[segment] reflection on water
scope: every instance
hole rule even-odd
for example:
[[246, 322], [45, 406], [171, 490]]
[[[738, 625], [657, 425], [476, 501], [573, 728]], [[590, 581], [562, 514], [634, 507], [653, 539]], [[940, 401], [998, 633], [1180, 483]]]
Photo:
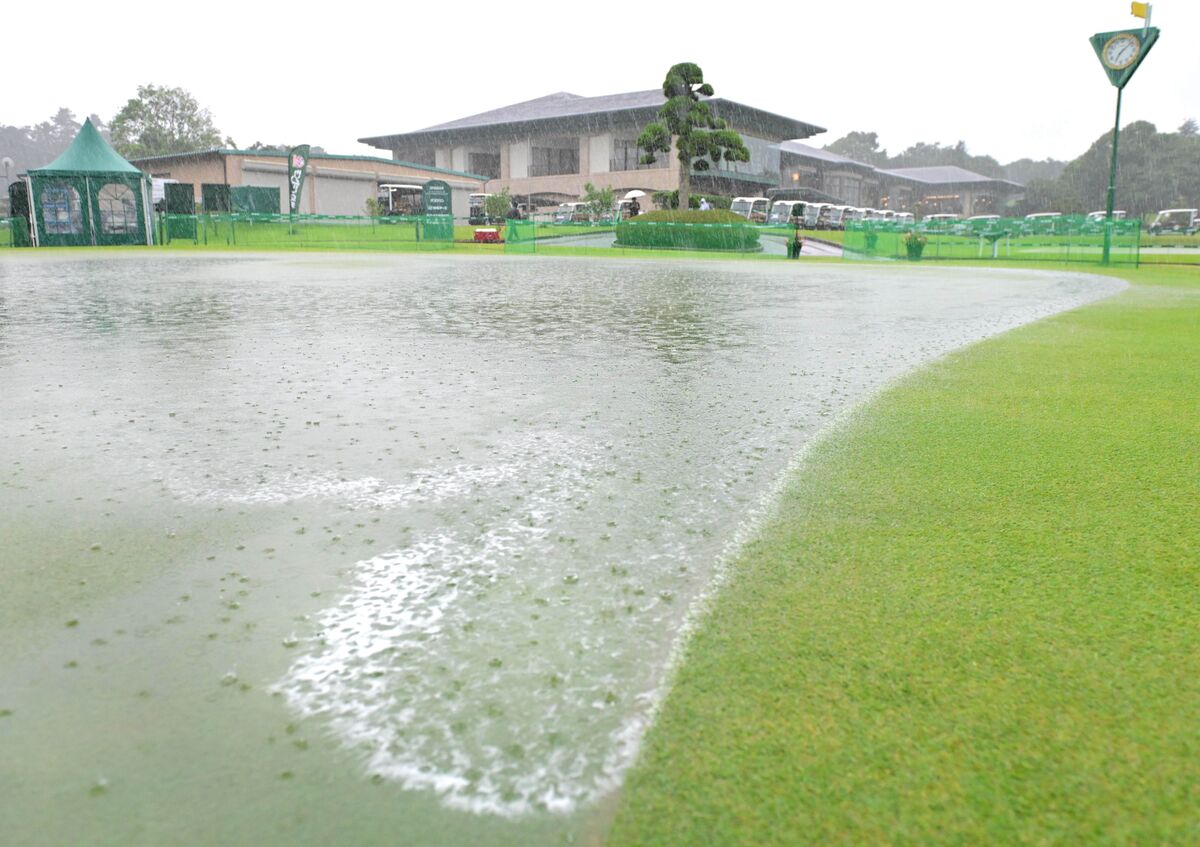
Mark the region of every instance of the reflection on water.
[[[790, 460], [830, 419], [911, 366], [982, 336], [1114, 290], [1117, 283], [1033, 273], [990, 276], [789, 266], [410, 257], [140, 257], [128, 254], [97, 259], [25, 256], [0, 262], [0, 380], [5, 397], [0, 533], [9, 539], [0, 573], [12, 589], [0, 601], [1, 740], [18, 753], [0, 765], [9, 807], [62, 811], [48, 840], [67, 843], [84, 831], [126, 843], [178, 840], [178, 821], [194, 817], [245, 843], [320, 843], [328, 826], [351, 843], [373, 843], [380, 820], [410, 843], [554, 843], [604, 825], [601, 801], [618, 785], [663, 688], [668, 658], [693, 601], [710, 584], [724, 549]], [[31, 778], [21, 754], [47, 762]], [[34, 844], [33, 815], [15, 831]], [[151, 820], [148, 804], [171, 812]]]

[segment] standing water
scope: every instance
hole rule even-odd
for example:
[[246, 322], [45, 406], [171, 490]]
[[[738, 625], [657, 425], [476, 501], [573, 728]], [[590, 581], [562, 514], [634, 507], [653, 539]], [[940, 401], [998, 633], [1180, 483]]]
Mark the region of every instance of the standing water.
[[962, 344], [1113, 292], [1119, 283], [1064, 273], [949, 271], [920, 268], [408, 256], [153, 257], [85, 254], [11, 255], [0, 262], [0, 823], [6, 844], [595, 844], [605, 834], [613, 798], [666, 685], [672, 653], [693, 609], [795, 455], [838, 416], [893, 378]]

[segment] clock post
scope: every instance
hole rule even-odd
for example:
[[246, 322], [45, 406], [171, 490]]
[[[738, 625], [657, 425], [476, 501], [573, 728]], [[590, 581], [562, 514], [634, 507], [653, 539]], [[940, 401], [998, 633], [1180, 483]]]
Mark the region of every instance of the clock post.
[[1110, 81], [1117, 89], [1116, 116], [1114, 126], [1109, 181], [1107, 192], [1102, 264], [1106, 266], [1110, 263], [1118, 156], [1119, 131], [1123, 89], [1159, 37], [1159, 29], [1149, 26], [1150, 4], [1135, 3], [1133, 7], [1134, 14], [1146, 18], [1147, 24], [1142, 29], [1100, 33], [1091, 37], [1090, 42], [1105, 69]]

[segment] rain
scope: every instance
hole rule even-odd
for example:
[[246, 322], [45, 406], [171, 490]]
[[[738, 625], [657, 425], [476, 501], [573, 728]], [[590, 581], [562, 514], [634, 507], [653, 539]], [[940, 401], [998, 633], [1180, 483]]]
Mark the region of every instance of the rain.
[[984, 337], [1114, 293], [1123, 282], [1066, 272], [812, 266], [802, 276], [785, 263], [579, 261], [525, 257], [67, 254], [15, 255], [0, 270], [0, 384], [4, 390], [0, 571], [11, 588], [0, 597], [0, 732], [3, 829], [21, 843], [89, 834], [101, 843], [166, 842], [185, 827], [217, 843], [362, 841], [383, 830], [402, 843], [567, 844], [604, 831], [618, 787], [663, 696], [690, 625], [806, 449], [875, 393], [920, 365]]

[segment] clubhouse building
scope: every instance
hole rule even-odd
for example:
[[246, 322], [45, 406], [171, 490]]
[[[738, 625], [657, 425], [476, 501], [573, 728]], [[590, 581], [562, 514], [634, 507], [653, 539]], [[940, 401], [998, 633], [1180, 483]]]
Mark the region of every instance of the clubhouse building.
[[[368, 199], [383, 196], [393, 187], [417, 192], [432, 179], [449, 183], [454, 217], [467, 218], [471, 195], [506, 190], [530, 208], [544, 210], [582, 197], [585, 183], [612, 188], [618, 196], [636, 188], [648, 194], [678, 188], [680, 164], [674, 152], [659, 155], [652, 165], [641, 164], [636, 139], [644, 127], [655, 119], [665, 99], [660, 89], [592, 97], [561, 92], [410, 132], [359, 138], [388, 156], [343, 156], [315, 153], [309, 157], [302, 213], [362, 216]], [[741, 136], [750, 154], [749, 162], [723, 162], [707, 171], [691, 172], [693, 195], [765, 196], [912, 212], [919, 216], [949, 212], [965, 216], [1002, 212], [1023, 193], [1023, 185], [950, 166], [886, 169], [853, 160], [802, 142], [826, 130], [818, 125], [721, 98], [707, 98], [707, 104]], [[207, 210], [279, 211], [286, 208], [287, 157], [284, 151], [217, 148], [132, 160], [132, 164], [153, 178], [158, 192], [161, 179], [193, 186], [195, 203]]]
[[851, 206], [913, 212], [919, 217], [932, 214], [951, 213], [966, 217], [983, 214], [1003, 214], [1009, 202], [1023, 196], [1024, 186], [1008, 180], [989, 177], [955, 166], [940, 166], [886, 169], [855, 161], [831, 152], [795, 141], [781, 143], [781, 188], [795, 190], [806, 199], [822, 200]]
[[[674, 153], [660, 156], [653, 165], [641, 165], [636, 139], [666, 100], [660, 89], [646, 91], [591, 97], [562, 92], [410, 132], [359, 138], [360, 142], [386, 151], [394, 160], [486, 178], [485, 192], [508, 190], [516, 198], [542, 209], [582, 197], [585, 183], [613, 188], [618, 196], [634, 188], [650, 193], [677, 188], [680, 164]], [[1022, 185], [949, 166], [887, 170], [864, 164], [801, 142], [826, 130], [817, 125], [721, 98], [708, 98], [713, 111], [741, 135], [750, 153], [750, 162], [722, 163], [711, 170], [691, 173], [692, 193], [732, 196], [761, 196], [796, 191], [799, 198], [856, 206], [915, 212], [919, 215], [949, 212], [967, 216], [1001, 211], [1024, 190]]]
[[[660, 88], [655, 90], [591, 97], [561, 92], [411, 132], [361, 138], [360, 142], [388, 151], [394, 159], [486, 176], [488, 193], [508, 189], [517, 199], [527, 198], [531, 207], [544, 208], [580, 198], [587, 182], [614, 189], [619, 196], [628, 190], [669, 191], [678, 186], [680, 164], [674, 152], [658, 156], [654, 165], [641, 165], [636, 139], [666, 100]], [[692, 175], [693, 191], [733, 196], [759, 196], [780, 182], [780, 143], [789, 139], [802, 139], [824, 132], [822, 127], [721, 98], [709, 98], [712, 111], [740, 134], [750, 153], [749, 162], [729, 162]]]

